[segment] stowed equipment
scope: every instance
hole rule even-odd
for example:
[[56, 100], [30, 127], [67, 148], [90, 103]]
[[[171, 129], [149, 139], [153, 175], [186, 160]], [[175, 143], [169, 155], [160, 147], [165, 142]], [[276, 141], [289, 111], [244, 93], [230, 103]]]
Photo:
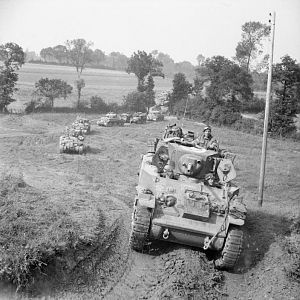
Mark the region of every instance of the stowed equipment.
[[82, 154], [86, 151], [86, 147], [84, 144], [84, 136], [79, 133], [78, 130], [74, 130], [73, 128], [69, 128], [67, 127], [64, 134], [60, 136], [59, 143], [59, 152], [62, 153], [75, 153]]

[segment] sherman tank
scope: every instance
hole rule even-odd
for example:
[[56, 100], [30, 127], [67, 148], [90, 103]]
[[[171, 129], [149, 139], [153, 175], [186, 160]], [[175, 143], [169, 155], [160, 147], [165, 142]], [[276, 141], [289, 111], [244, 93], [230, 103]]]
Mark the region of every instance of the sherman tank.
[[242, 251], [243, 235], [242, 227], [245, 221], [247, 211], [242, 199], [239, 195], [240, 188], [233, 183], [236, 173], [234, 166], [234, 155], [225, 151], [215, 151], [195, 147], [191, 141], [192, 131], [185, 135], [180, 127], [172, 126], [167, 126], [162, 139], [157, 139], [149, 144], [148, 154], [143, 155], [139, 173], [139, 177], [132, 217], [132, 227], [130, 237], [130, 244], [133, 250], [142, 251], [147, 244], [154, 240], [162, 240], [194, 246], [208, 250], [216, 250], [214, 263], [216, 267], [224, 269], [233, 269]]
[[130, 124], [145, 124], [147, 120], [147, 114], [145, 113], [139, 112], [135, 112], [137, 113], [134, 113], [130, 119]]
[[80, 117], [76, 117], [78, 118], [72, 124], [72, 128], [80, 134], [89, 134], [91, 130], [91, 125], [89, 120], [85, 118]]
[[100, 126], [108, 127], [119, 126], [124, 126], [125, 120], [124, 120], [117, 115], [117, 114], [111, 112], [107, 114], [105, 115], [107, 116], [102, 117], [97, 121], [97, 125]]
[[121, 119], [126, 123], [130, 123], [130, 118], [133, 116], [129, 113], [122, 113], [120, 116]]
[[147, 116], [147, 120], [150, 121], [163, 121], [164, 119], [164, 115], [160, 112], [162, 111], [156, 111], [152, 110]]
[[74, 153], [83, 154], [86, 150], [86, 148], [84, 144], [84, 136], [79, 134], [77, 130], [67, 128], [64, 135], [60, 136], [59, 143], [59, 152], [62, 153]]

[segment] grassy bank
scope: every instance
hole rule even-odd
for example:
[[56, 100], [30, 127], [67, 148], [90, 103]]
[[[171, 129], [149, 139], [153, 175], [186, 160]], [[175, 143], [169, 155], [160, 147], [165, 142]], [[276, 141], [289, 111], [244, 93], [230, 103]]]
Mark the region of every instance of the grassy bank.
[[28, 185], [24, 180], [22, 174], [18, 169], [7, 170], [1, 174], [0, 183], [0, 279], [10, 281], [16, 284], [17, 288], [28, 286], [32, 283], [33, 278], [39, 273], [42, 273], [47, 265], [54, 257], [68, 249], [73, 248], [79, 243], [80, 231], [79, 225], [71, 219], [70, 216], [63, 206], [57, 205], [53, 206], [49, 197], [36, 189]]

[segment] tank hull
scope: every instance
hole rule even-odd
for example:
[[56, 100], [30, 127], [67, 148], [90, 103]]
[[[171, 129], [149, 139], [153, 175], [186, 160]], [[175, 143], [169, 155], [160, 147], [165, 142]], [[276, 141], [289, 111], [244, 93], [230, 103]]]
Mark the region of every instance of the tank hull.
[[[169, 216], [158, 218], [153, 217], [152, 221], [152, 225], [150, 231], [150, 239], [155, 240], [162, 240], [181, 244], [203, 248], [206, 240], [212, 238], [218, 231], [224, 220], [223, 218], [214, 224], [210, 223], [181, 218]], [[226, 232], [228, 224], [226, 224], [223, 231], [219, 232], [217, 237], [212, 241], [209, 248], [216, 250], [221, 250], [223, 246], [226, 236]]]

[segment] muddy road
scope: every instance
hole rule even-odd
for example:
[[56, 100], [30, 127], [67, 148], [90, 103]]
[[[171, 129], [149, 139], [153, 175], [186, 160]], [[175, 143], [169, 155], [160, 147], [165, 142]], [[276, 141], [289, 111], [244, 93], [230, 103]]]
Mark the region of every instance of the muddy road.
[[[9, 116], [1, 120], [1, 151], [0, 158], [2, 171], [13, 167], [21, 172], [26, 183], [50, 196], [53, 204], [63, 202], [65, 208], [81, 226], [86, 236], [90, 236], [93, 245], [79, 250], [63, 258], [69, 263], [64, 275], [50, 267], [48, 277], [60, 278], [58, 282], [52, 278], [39, 278], [31, 292], [30, 297], [40, 297], [44, 296], [62, 299], [165, 299], [192, 295], [201, 290], [207, 299], [212, 299], [216, 295], [220, 295], [219, 286], [222, 281], [214, 270], [212, 265], [208, 263], [205, 254], [185, 247], [161, 243], [150, 245], [145, 254], [131, 251], [128, 244], [130, 231], [132, 208], [141, 154], [146, 151], [148, 138], [160, 136], [167, 122], [108, 128], [102, 128], [92, 125], [92, 132], [85, 140], [89, 148], [88, 154], [80, 155], [58, 154], [58, 139], [65, 126], [73, 122], [74, 116], [63, 117], [47, 115], [48, 119], [40, 119], [28, 120], [29, 116], [19, 117]], [[97, 240], [98, 232], [101, 231], [101, 240]]]
[[[2, 171], [15, 168], [22, 172], [25, 182], [48, 195], [54, 206], [57, 202], [65, 208], [81, 227], [83, 233], [90, 243], [66, 254], [46, 269], [46, 275], [38, 278], [29, 293], [15, 294], [13, 286], [1, 283], [0, 299], [86, 299], [251, 299], [251, 286], [245, 283], [250, 265], [243, 256], [234, 273], [221, 272], [214, 269], [211, 256], [198, 249], [167, 243], [154, 243], [148, 246], [144, 253], [138, 253], [130, 250], [128, 244], [134, 195], [141, 154], [147, 152], [147, 139], [159, 137], [168, 121], [110, 128], [97, 127], [93, 121], [91, 134], [87, 136], [85, 141], [90, 150], [84, 155], [59, 154], [58, 149], [59, 137], [65, 126], [71, 124], [76, 116], [71, 114], [42, 114], [30, 116], [3, 116], [0, 120], [0, 167]], [[190, 121], [185, 129], [196, 130], [200, 125], [196, 123]], [[252, 247], [247, 253], [248, 260], [253, 258]], [[89, 118], [96, 119], [96, 115]]]

